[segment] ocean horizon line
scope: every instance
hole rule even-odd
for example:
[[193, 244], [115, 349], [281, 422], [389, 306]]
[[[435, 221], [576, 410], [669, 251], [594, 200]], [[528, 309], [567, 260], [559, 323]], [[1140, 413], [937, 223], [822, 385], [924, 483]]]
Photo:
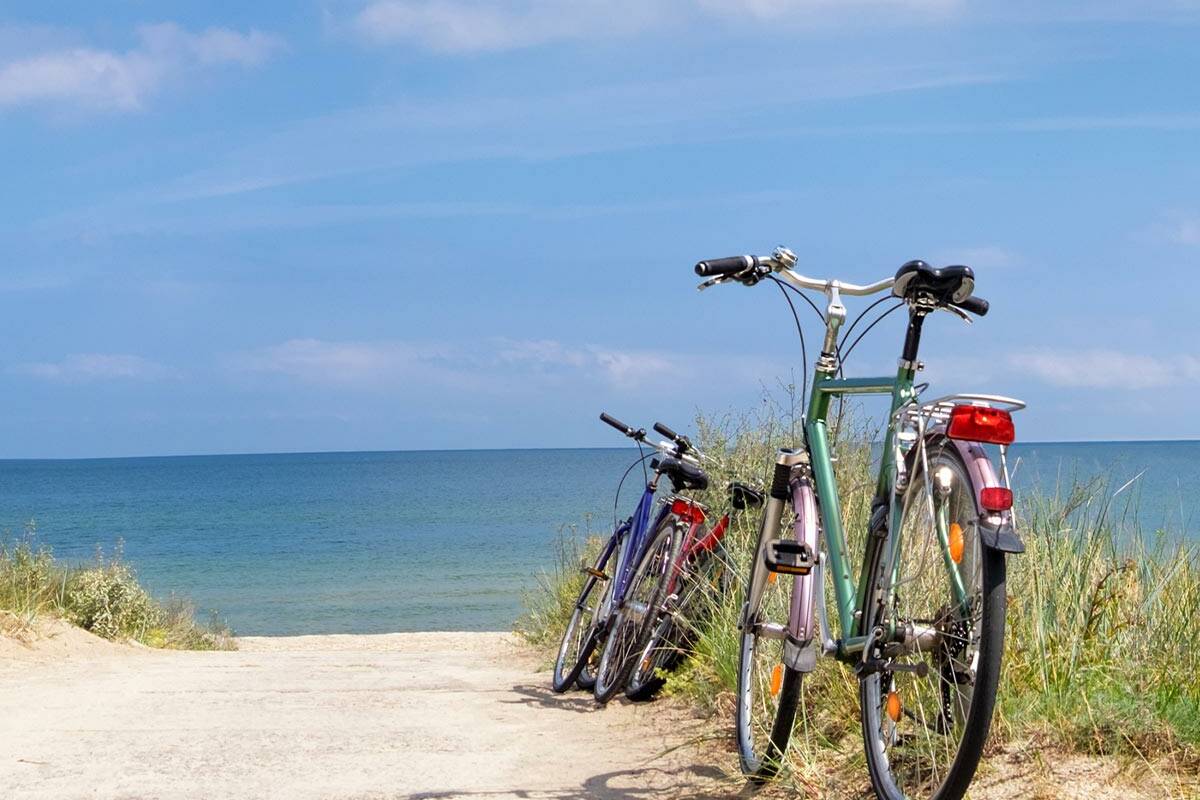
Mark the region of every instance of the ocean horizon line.
[[[85, 456], [28, 456], [0, 458], [0, 463], [46, 462], [122, 461], [221, 458], [248, 458], [278, 456], [369, 455], [457, 453], [567, 452], [572, 451], [604, 451], [633, 450], [632, 446], [610, 446], [507, 447], [483, 448], [474, 447], [452, 448], [373, 449], [361, 450], [348, 449], [318, 450], [218, 452]], [[1052, 445], [1162, 445], [1200, 443], [1199, 438], [1152, 439], [1080, 439], [1058, 440], [1024, 440], [1016, 442], [1017, 446]]]

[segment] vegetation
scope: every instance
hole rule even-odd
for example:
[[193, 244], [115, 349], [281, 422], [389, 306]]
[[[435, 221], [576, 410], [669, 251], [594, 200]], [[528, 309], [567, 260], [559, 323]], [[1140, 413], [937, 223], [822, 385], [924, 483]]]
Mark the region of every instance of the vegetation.
[[584, 584], [584, 575], [579, 566], [585, 562], [594, 562], [605, 539], [591, 531], [589, 519], [585, 519], [583, 531], [578, 525], [565, 525], [559, 528], [555, 542], [554, 559], [549, 570], [537, 576], [535, 586], [523, 596], [525, 611], [515, 624], [516, 632], [532, 644], [540, 648], [557, 650], [562, 634], [574, 610], [574, 604]]
[[[1200, 772], [1200, 635], [1195, 621], [1200, 602], [1200, 554], [1195, 546], [1163, 533], [1143, 534], [1133, 521], [1113, 512], [1127, 500], [1104, 483], [1093, 480], [1050, 495], [1018, 498], [1018, 526], [1028, 551], [1009, 560], [1008, 583], [1009, 606], [1004, 674], [991, 743], [992, 752], [1040, 745], [1068, 751], [1171, 762], [1186, 773]], [[721, 717], [732, 717], [738, 655], [736, 621], [758, 522], [751, 516], [735, 520], [725, 542], [737, 581], [728, 596], [712, 597], [696, 621], [694, 652], [684, 668], [668, 679], [667, 690]], [[803, 685], [803, 708], [791, 749], [790, 780], [810, 788], [837, 773], [862, 776], [861, 736], [857, 715], [857, 683], [847, 667], [823, 661]], [[766, 405], [752, 418], [698, 419], [698, 441], [705, 453], [721, 454], [720, 465], [710, 465], [712, 489], [702, 499], [711, 509], [726, 509], [725, 487], [733, 478], [766, 484], [776, 448], [799, 442], [796, 405]], [[860, 554], [873, 487], [872, 457], [876, 431], [862, 428], [851, 413], [834, 430], [836, 464], [851, 554]], [[555, 645], [577, 587], [578, 553], [568, 544], [559, 545], [559, 565], [532, 596], [522, 632], [533, 642]]]
[[65, 565], [55, 559], [47, 547], [36, 544], [32, 525], [22, 539], [0, 543], [0, 611], [5, 612], [10, 627], [28, 629], [38, 616], [51, 616], [64, 619], [104, 638], [133, 640], [153, 647], [196, 650], [234, 649], [231, 633], [215, 620], [206, 626], [197, 624], [193, 607], [177, 598], [163, 603], [152, 598], [138, 582], [133, 569], [121, 560], [119, 552], [108, 560], [99, 554], [93, 563], [82, 565]]

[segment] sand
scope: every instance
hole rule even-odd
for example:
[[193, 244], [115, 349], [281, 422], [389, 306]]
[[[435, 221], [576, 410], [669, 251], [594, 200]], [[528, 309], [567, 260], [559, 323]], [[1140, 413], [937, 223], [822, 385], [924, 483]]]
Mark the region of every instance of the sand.
[[695, 760], [688, 748], [657, 758], [663, 750], [699, 735], [700, 722], [665, 704], [615, 704], [599, 710], [587, 694], [552, 695], [544, 662], [503, 633], [437, 633], [240, 639], [236, 652], [167, 652], [110, 643], [60, 623], [32, 644], [0, 638], [0, 795], [9, 800], [24, 798], [420, 798], [628, 798], [654, 796], [728, 796], [737, 791], [712, 766]]
[[[737, 770], [723, 720], [696, 720], [678, 702], [616, 703], [599, 710], [588, 694], [551, 694], [545, 661], [504, 633], [430, 633], [240, 639], [238, 652], [169, 652], [107, 642], [66, 624], [50, 622], [25, 630], [8, 620], [0, 635], [0, 797], [4, 800], [94, 798], [256, 798], [521, 799], [530, 800], [753, 797], [762, 800], [796, 796], [777, 786], [757, 792], [723, 770]], [[1190, 780], [1183, 786], [1168, 767], [1044, 751], [1028, 746], [1010, 748], [983, 768], [971, 791], [972, 800], [1139, 800], [1200, 797], [1200, 787]], [[870, 794], [865, 775], [841, 783], [831, 773], [805, 779], [809, 797], [860, 799]]]

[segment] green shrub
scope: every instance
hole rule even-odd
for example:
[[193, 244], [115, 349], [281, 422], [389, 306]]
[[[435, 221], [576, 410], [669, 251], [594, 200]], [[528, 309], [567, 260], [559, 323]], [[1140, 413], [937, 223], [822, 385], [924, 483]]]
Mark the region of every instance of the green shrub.
[[233, 640], [227, 628], [214, 619], [209, 625], [198, 625], [192, 607], [175, 599], [162, 604], [151, 597], [138, 582], [134, 570], [121, 560], [119, 548], [116, 556], [107, 560], [98, 555], [95, 564], [69, 567], [55, 560], [49, 548], [36, 544], [36, 531], [31, 522], [23, 537], [15, 542], [0, 542], [0, 611], [10, 612], [26, 624], [39, 615], [58, 616], [104, 638], [135, 640], [151, 646], [181, 649], [233, 649]]
[[141, 639], [149, 629], [158, 623], [162, 611], [148, 594], [137, 582], [132, 570], [127, 565], [117, 562], [112, 562], [75, 571], [67, 578], [64, 594], [63, 607], [71, 621], [87, 630], [109, 639], [126, 638]]

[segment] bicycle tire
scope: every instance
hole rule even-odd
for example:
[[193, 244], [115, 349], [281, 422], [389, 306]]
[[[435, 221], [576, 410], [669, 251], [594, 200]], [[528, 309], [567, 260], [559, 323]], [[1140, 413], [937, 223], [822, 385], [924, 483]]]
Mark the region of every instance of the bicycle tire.
[[[588, 608], [587, 601], [596, 589], [607, 583], [592, 575], [588, 575], [576, 601], [574, 610], [563, 633], [552, 676], [552, 690], [556, 693], [564, 693], [577, 684], [585, 690], [591, 689], [590, 685], [584, 686], [580, 679], [597, 645], [598, 637], [594, 616], [600, 601]], [[597, 558], [594, 569], [602, 574], [612, 556], [614, 548], [606, 547]], [[607, 585], [600, 592], [607, 591]], [[571, 646], [576, 645], [572, 653]]]
[[666, 683], [663, 674], [676, 670], [687, 658], [688, 652], [704, 615], [701, 605], [704, 601], [702, 595], [714, 593], [723, 595], [728, 586], [726, 567], [727, 559], [723, 545], [719, 543], [714, 549], [686, 562], [676, 580], [677, 606], [672, 610], [668, 611], [648, 633], [646, 641], [628, 679], [625, 693], [628, 699], [639, 702], [653, 699]]
[[[977, 601], [979, 634], [976, 653], [967, 659], [962, 651], [953, 655], [954, 639], [960, 640], [964, 651], [974, 637], [960, 635], [975, 627], [973, 609], [969, 620], [954, 621], [970, 627], [956, 629], [929, 653], [943, 660], [938, 672], [941, 707], [934, 727], [922, 711], [920, 716], [904, 707], [890, 731], [886, 729], [883, 686], [886, 680], [890, 692], [897, 689], [896, 674], [906, 680], [903, 688], [916, 692], [918, 677], [908, 678], [909, 673], [878, 673], [860, 680], [860, 714], [869, 773], [875, 793], [882, 800], [962, 800], [976, 772], [990, 728], [998, 688], [1004, 640], [1006, 601], [1006, 554], [984, 547], [973, 527], [971, 585], [978, 583]], [[898, 734], [901, 719], [907, 726], [911, 716], [911, 726], [928, 740], [932, 731], [939, 736], [949, 735], [938, 730], [961, 718], [962, 732], [953, 757], [939, 781], [934, 767], [928, 766], [929, 780], [920, 777], [926, 768], [919, 758], [902, 750], [907, 734]], [[940, 436], [927, 445], [927, 459], [931, 473], [943, 467], [950, 468], [959, 494], [946, 501], [961, 505], [963, 515], [978, 519], [977, 490], [970, 472], [953, 442]], [[921, 488], [926, 478], [922, 464], [914, 464], [901, 518], [907, 520], [910, 501], [926, 502]], [[877, 557], [866, 595], [870, 599], [881, 595], [885, 570]], [[965, 712], [962, 706], [964, 675], [955, 668], [967, 664], [971, 698]], [[901, 770], [915, 768], [915, 778], [902, 784], [895, 772], [897, 764]], [[885, 739], [894, 739], [895, 751], [887, 753]], [[919, 585], [905, 591], [914, 597], [920, 594]], [[905, 539], [901, 551], [916, 547]], [[906, 702], [898, 690], [897, 709]], [[947, 617], [933, 620], [944, 627]], [[947, 513], [954, 513], [960, 506], [954, 504]], [[923, 782], [931, 789], [927, 792], [920, 786]], [[930, 750], [947, 750], [934, 745]], [[877, 619], [878, 608], [870, 618]]]
[[593, 692], [597, 702], [604, 705], [623, 689], [638, 653], [637, 646], [642, 639], [646, 627], [656, 622], [660, 611], [666, 586], [664, 579], [669, 573], [681, 543], [675, 519], [667, 516], [648, 543], [641, 559], [634, 570], [623, 603], [617, 611], [597, 667]]
[[[741, 633], [737, 679], [737, 698], [735, 721], [740, 766], [743, 773], [757, 783], [765, 782], [778, 775], [788, 748], [798, 709], [803, 674], [783, 663], [783, 640], [758, 636], [752, 623], [757, 621], [761, 611], [761, 607], [746, 614], [747, 625]], [[756, 658], [763, 654], [765, 662], [774, 664], [772, 678], [766, 684], [754, 673]], [[753, 586], [759, 572], [769, 572], [763, 560], [757, 556], [757, 547], [746, 588]], [[790, 593], [794, 583], [789, 580], [775, 580], [775, 591], [781, 593], [784, 607], [790, 606]], [[754, 736], [759, 724], [754, 717], [764, 714], [772, 719], [766, 736]], [[772, 695], [772, 701], [762, 697], [763, 709], [756, 708], [756, 696], [765, 694], [764, 688]], [[775, 670], [779, 670], [781, 679], [776, 686]]]

